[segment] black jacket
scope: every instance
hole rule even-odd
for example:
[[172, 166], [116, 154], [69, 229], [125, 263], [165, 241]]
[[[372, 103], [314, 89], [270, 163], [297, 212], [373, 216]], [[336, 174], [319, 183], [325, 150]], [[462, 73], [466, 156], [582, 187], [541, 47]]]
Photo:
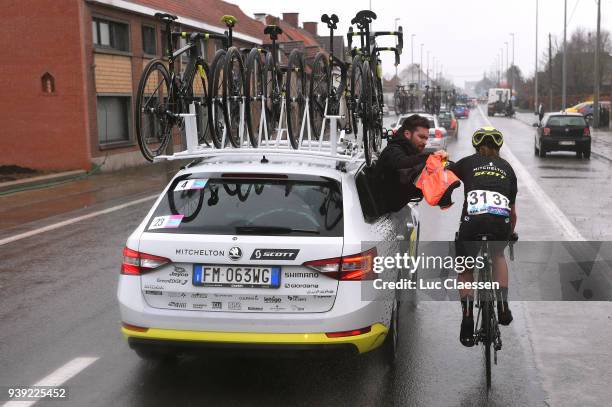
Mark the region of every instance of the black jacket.
[[388, 141], [386, 148], [382, 151], [377, 164], [377, 173], [380, 181], [381, 191], [380, 191], [384, 198], [386, 210], [395, 212], [400, 210], [412, 199], [422, 198], [422, 193], [414, 184], [414, 182], [423, 169], [430, 153], [419, 153], [411, 142], [403, 137], [396, 137]]

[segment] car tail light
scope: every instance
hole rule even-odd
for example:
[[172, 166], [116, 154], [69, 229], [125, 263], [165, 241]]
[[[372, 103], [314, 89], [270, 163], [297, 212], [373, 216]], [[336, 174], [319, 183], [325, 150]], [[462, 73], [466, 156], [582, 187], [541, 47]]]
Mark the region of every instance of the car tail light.
[[550, 135], [550, 128], [546, 127], [544, 128], [543, 129], [543, 135], [546, 136]]
[[377, 251], [375, 247], [367, 251], [353, 255], [335, 258], [310, 261], [303, 264], [303, 266], [313, 269], [335, 279], [342, 281], [350, 281], [371, 280], [375, 278], [375, 274], [373, 270], [374, 259], [377, 255]]
[[436, 129], [435, 132], [435, 138], [442, 138], [442, 131], [438, 129]]
[[583, 136], [587, 137], [590, 136], [590, 131], [589, 127], [585, 127], [583, 132]]
[[354, 336], [363, 334], [368, 333], [371, 331], [371, 327], [370, 326], [363, 328], [354, 330], [346, 331], [334, 332], [326, 333], [327, 338], [337, 338], [341, 337]]
[[121, 274], [132, 275], [140, 275], [155, 269], [171, 262], [170, 260], [166, 258], [138, 252], [129, 248], [125, 247], [123, 251], [123, 261], [121, 270]]
[[122, 325], [123, 327], [132, 331], [143, 332], [147, 332], [149, 328], [137, 326], [125, 323], [126, 322], [122, 322]]

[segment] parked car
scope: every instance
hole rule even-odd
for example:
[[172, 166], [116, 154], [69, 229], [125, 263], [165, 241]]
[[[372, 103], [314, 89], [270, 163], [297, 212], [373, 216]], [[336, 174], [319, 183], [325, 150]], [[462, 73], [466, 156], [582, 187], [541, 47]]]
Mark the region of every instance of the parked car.
[[272, 154], [261, 155], [253, 151], [253, 155], [214, 156], [182, 170], [171, 180], [140, 224], [127, 239], [118, 286], [118, 297], [123, 334], [131, 348], [144, 359], [164, 359], [197, 349], [235, 349], [260, 352], [271, 351], [343, 351], [360, 354], [376, 349], [385, 361], [392, 363], [398, 343], [398, 300], [381, 291], [382, 298], [364, 298], [363, 284], [372, 286], [375, 278], [398, 280], [397, 270], [376, 274], [372, 271], [375, 256], [391, 256], [408, 251], [415, 256], [418, 233], [418, 210], [411, 204], [394, 213], [381, 213], [374, 180], [361, 160], [340, 165], [336, 160]]
[[575, 151], [577, 157], [583, 157], [589, 159], [591, 152], [591, 145], [590, 128], [583, 115], [579, 113], [556, 112], [543, 115], [539, 123], [534, 123], [536, 130], [534, 142], [534, 153], [540, 157], [545, 157], [548, 152], [555, 151]]
[[462, 118], [468, 118], [469, 116], [470, 111], [467, 105], [462, 104], [458, 104], [458, 105], [454, 107], [453, 112], [455, 116], [457, 119]]
[[448, 134], [447, 129], [443, 127], [439, 121], [437, 116], [428, 113], [420, 112], [411, 112], [404, 115], [400, 115], [394, 129], [398, 129], [405, 118], [417, 114], [428, 119], [430, 127], [429, 130], [429, 139], [424, 151], [428, 152], [447, 149], [447, 140]]
[[[579, 113], [583, 115], [586, 119], [589, 124], [592, 124], [594, 109], [594, 101], [588, 101], [586, 102], [582, 102], [576, 105], [566, 109], [565, 111], [569, 113]], [[609, 112], [611, 107], [610, 101], [599, 101], [600, 108]]]
[[454, 136], [458, 134], [458, 121], [455, 116], [453, 112], [449, 110], [443, 110], [438, 114], [438, 118], [440, 125], [446, 129], [449, 136]]

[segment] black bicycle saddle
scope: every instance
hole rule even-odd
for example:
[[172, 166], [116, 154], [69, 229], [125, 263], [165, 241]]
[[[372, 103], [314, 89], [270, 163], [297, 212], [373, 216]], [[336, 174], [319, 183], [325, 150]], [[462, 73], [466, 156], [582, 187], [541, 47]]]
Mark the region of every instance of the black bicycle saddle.
[[282, 29], [278, 26], [274, 25], [267, 25], [264, 30], [264, 34], [269, 35], [272, 40], [275, 40], [279, 37], [277, 36], [283, 33]]
[[356, 16], [351, 20], [351, 24], [356, 24], [367, 25], [377, 18], [377, 16], [373, 11], [369, 10], [363, 10], [359, 12], [358, 12]]

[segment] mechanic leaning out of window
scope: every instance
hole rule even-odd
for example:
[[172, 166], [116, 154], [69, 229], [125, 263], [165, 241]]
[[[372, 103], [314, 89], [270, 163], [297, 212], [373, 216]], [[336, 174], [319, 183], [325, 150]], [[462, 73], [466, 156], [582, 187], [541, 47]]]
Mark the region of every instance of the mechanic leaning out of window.
[[386, 210], [395, 212], [403, 208], [410, 200], [422, 197], [422, 191], [414, 186], [414, 181], [423, 169], [430, 154], [440, 155], [443, 159], [447, 159], [448, 155], [446, 151], [440, 150], [433, 153], [423, 153], [429, 137], [429, 121], [424, 117], [416, 114], [407, 117], [380, 155], [377, 165], [377, 176], [381, 184], [386, 203]]

